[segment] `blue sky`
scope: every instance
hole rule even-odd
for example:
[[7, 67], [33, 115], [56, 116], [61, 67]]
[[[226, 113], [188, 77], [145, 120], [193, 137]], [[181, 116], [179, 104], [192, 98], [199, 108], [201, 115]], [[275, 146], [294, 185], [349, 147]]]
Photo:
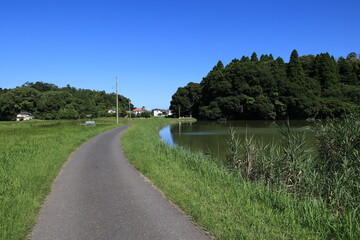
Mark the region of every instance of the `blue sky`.
[[119, 93], [130, 98], [136, 107], [144, 106], [148, 109], [169, 107], [172, 94], [180, 87], [184, 86], [190, 81], [199, 83], [220, 59], [225, 65], [235, 58], [240, 58], [244, 55], [249, 56], [255, 51], [258, 55], [271, 53], [276, 57], [281, 56], [287, 62], [293, 49], [297, 49], [300, 55], [328, 52], [336, 57], [345, 56], [351, 52], [360, 52], [360, 0], [324, 1], [316, 0], [230, 1], [176, 0], [120, 1], [99, 0], [95, 1], [87, 0], [6, 1], [0, 0], [0, 88], [13, 88], [21, 85], [28, 81], [32, 82], [41, 81], [55, 84], [63, 88], [68, 84], [79, 88], [115, 92], [115, 77], [119, 76]]

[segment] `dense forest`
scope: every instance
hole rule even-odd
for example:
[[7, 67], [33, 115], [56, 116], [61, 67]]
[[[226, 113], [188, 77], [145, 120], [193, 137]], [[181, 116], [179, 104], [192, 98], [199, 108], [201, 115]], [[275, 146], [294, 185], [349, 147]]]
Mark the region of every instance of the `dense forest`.
[[[30, 112], [35, 118], [42, 119], [73, 119], [89, 117], [100, 117], [108, 115], [108, 110], [115, 109], [116, 101], [116, 94], [114, 93], [109, 94], [104, 91], [97, 91], [85, 89], [78, 89], [69, 85], [63, 88], [60, 88], [54, 84], [39, 82], [34, 83], [30, 82], [26, 82], [23, 86], [12, 89], [4, 89], [0, 88], [0, 120], [15, 120], [17, 114], [21, 112]], [[125, 116], [125, 112], [129, 107], [129, 99], [123, 96], [119, 95], [119, 116]], [[131, 103], [131, 108], [134, 108]]]
[[244, 56], [240, 59], [234, 59], [225, 67], [220, 60], [199, 84], [191, 82], [184, 87], [180, 87], [172, 97], [170, 108], [176, 114], [180, 113], [181, 117], [191, 115], [200, 119], [216, 120], [221, 119], [298, 119], [338, 117], [347, 112], [360, 113], [360, 59], [356, 53], [351, 53], [345, 58], [341, 57], [337, 59], [327, 53], [299, 56], [297, 50], [292, 50], [289, 63], [285, 63], [281, 57], [274, 59], [273, 55], [261, 55], [260, 60], [255, 52], [249, 57]]

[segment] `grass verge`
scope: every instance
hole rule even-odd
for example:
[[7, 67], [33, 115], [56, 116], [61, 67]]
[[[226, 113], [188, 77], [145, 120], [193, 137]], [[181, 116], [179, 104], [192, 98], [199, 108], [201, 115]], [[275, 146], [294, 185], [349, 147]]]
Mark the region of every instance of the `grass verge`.
[[81, 120], [73, 121], [62, 120], [58, 121], [38, 121], [34, 120], [22, 122], [0, 122], [0, 235], [0, 239], [8, 240], [17, 239], [25, 239], [27, 235], [35, 223], [37, 215], [42, 203], [49, 191], [52, 183], [64, 163], [72, 152], [88, 139], [106, 130], [125, 124], [125, 121], [120, 121], [120, 125], [116, 125], [114, 119], [96, 119], [96, 127], [87, 127], [80, 125]]
[[130, 162], [163, 191], [168, 198], [189, 214], [190, 218], [218, 239], [351, 239], [360, 239], [359, 224], [348, 221], [347, 216], [340, 217], [331, 212], [322, 201], [313, 198], [297, 199], [290, 194], [279, 190], [275, 191], [271, 188], [252, 182], [244, 181], [237, 175], [230, 173], [199, 153], [191, 153], [180, 148], [173, 148], [162, 142], [158, 134], [158, 127], [173, 120], [165, 119], [151, 119], [133, 126], [125, 132], [122, 138], [123, 149]]

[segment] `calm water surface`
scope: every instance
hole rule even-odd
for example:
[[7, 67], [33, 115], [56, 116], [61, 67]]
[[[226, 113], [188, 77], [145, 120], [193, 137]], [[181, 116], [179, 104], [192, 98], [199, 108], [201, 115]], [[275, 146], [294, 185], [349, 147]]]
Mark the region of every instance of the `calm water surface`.
[[[226, 142], [228, 141], [230, 134], [230, 127], [234, 128], [239, 138], [244, 139], [246, 135], [250, 136], [254, 135], [254, 139], [262, 142], [266, 144], [274, 141], [278, 142], [280, 137], [276, 124], [282, 127], [286, 127], [286, 121], [253, 121], [246, 120], [242, 121], [217, 122], [205, 121], [200, 121], [193, 123], [181, 123], [166, 126], [160, 130], [159, 134], [164, 141], [173, 146], [178, 145], [190, 150], [191, 151], [200, 151], [209, 154], [217, 158], [221, 158], [225, 156]], [[314, 137], [314, 133], [308, 129], [304, 129], [304, 127], [310, 126], [308, 122], [300, 120], [290, 121], [291, 130], [300, 133], [305, 132], [308, 141], [311, 142]]]

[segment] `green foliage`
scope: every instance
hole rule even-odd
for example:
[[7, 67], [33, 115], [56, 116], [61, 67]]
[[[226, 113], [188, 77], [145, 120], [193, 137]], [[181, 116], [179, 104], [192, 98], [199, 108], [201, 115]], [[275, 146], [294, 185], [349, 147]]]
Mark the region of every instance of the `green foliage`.
[[258, 58], [256, 52], [253, 52], [250, 59], [252, 60], [250, 61], [258, 61]]
[[[360, 59], [353, 53], [345, 59], [341, 58], [337, 61], [327, 53], [299, 56], [297, 51], [293, 50], [287, 65], [279, 56], [275, 61], [272, 55], [262, 55], [259, 60], [256, 53], [252, 54], [251, 58], [244, 56], [239, 60], [234, 58], [226, 67], [220, 60], [199, 84], [190, 83], [185, 87], [179, 88], [173, 96], [171, 103], [171, 108], [177, 115], [180, 108], [182, 115], [192, 115], [200, 119], [216, 120], [221, 118], [232, 119], [303, 119], [319, 117], [324, 118], [336, 116], [340, 117], [344, 109], [359, 112], [360, 109], [355, 105], [359, 105], [360, 67]], [[333, 100], [340, 104], [332, 104]]]
[[40, 82], [34, 82], [36, 83], [30, 82], [27, 82], [21, 86], [24, 87], [29, 87], [37, 90], [41, 92], [51, 91], [54, 90], [58, 90], [58, 87], [56, 85], [48, 83]]
[[151, 116], [151, 112], [147, 111], [142, 112], [139, 116], [139, 117], [146, 118], [150, 118]]
[[[48, 120], [53, 119], [71, 119], [84, 118], [88, 116], [97, 117], [106, 116], [108, 110], [115, 109], [115, 104], [116, 96], [114, 93], [108, 94], [103, 91], [95, 91], [84, 89], [77, 89], [69, 85], [64, 88], [60, 88], [53, 84], [38, 82], [34, 83], [26, 82], [23, 86], [12, 89], [0, 91], [0, 120], [15, 120], [17, 114], [21, 112], [29, 112], [33, 114], [35, 118]], [[129, 99], [119, 95], [119, 111], [121, 117], [129, 107]], [[133, 107], [132, 103], [130, 107]]]
[[329, 120], [324, 123], [320, 122], [317, 137], [319, 143], [318, 152], [319, 154], [315, 162], [316, 176], [316, 182], [319, 189], [319, 194], [332, 206], [338, 210], [341, 215], [348, 207], [357, 211], [359, 207], [360, 197], [359, 193], [360, 185], [360, 119], [353, 116], [348, 116], [341, 120]]
[[340, 81], [346, 84], [353, 85], [360, 85], [360, 79], [358, 74], [358, 70], [360, 65], [359, 63], [359, 59], [352, 57], [345, 59], [341, 57], [338, 60], [338, 65], [340, 77]]
[[321, 98], [320, 100], [321, 104], [321, 108], [319, 112], [319, 117], [323, 119], [328, 118], [332, 118], [344, 115], [345, 114], [354, 113], [359, 112], [359, 105], [339, 99], [335, 98]]
[[193, 114], [196, 114], [194, 115], [196, 118], [198, 111], [199, 113], [199, 101], [201, 92], [201, 88], [200, 84], [190, 82], [186, 85], [188, 86], [178, 88], [177, 92], [172, 96], [172, 98], [170, 108], [173, 111], [175, 115], [179, 115], [179, 110], [180, 112], [180, 116], [189, 116]]
[[225, 163], [233, 168], [238, 170], [244, 179], [255, 181], [259, 181], [266, 185], [270, 184], [278, 186], [293, 192], [298, 192], [302, 189], [304, 181], [304, 173], [307, 173], [308, 167], [311, 163], [311, 154], [312, 150], [305, 147], [305, 134], [295, 134], [290, 131], [289, 122], [285, 129], [279, 128], [280, 140], [280, 145], [273, 144], [263, 145], [253, 139], [253, 136], [246, 136], [244, 140], [236, 139], [235, 134], [233, 129], [230, 129], [230, 137], [228, 143], [228, 149], [225, 160]]
[[236, 137], [235, 133], [236, 133], [234, 128], [230, 127], [230, 137], [227, 143], [227, 148], [225, 160], [224, 160], [227, 167], [233, 168], [234, 167], [239, 167], [239, 166], [241, 163], [241, 158], [240, 153], [241, 143], [240, 139]]
[[322, 87], [326, 89], [327, 88], [335, 87], [339, 82], [339, 75], [336, 61], [327, 53], [323, 54], [320, 54], [315, 57], [314, 66], [315, 64], [315, 77]]
[[300, 84], [304, 83], [305, 74], [304, 73], [298, 53], [296, 50], [293, 50], [291, 54], [289, 63], [287, 67], [287, 75], [290, 81], [293, 82]]
[[36, 111], [37, 105], [37, 101], [41, 94], [38, 90], [26, 87], [20, 87], [13, 89], [9, 90], [5, 93], [0, 95], [0, 120], [14, 120], [17, 114], [23, 111], [26, 112], [31, 112]]
[[217, 102], [215, 101], [213, 101], [207, 106], [200, 107], [200, 116], [201, 116], [206, 119], [213, 120], [221, 119], [223, 116], [223, 115], [220, 108], [219, 107]]
[[247, 180], [254, 178], [253, 166], [258, 160], [259, 154], [259, 150], [254, 143], [253, 136], [249, 137], [247, 135], [243, 143], [239, 138], [236, 137], [234, 128], [230, 128], [230, 137], [227, 143], [228, 147], [226, 155], [225, 162], [228, 167], [231, 167], [236, 169], [240, 172], [242, 177]]
[[78, 112], [75, 109], [73, 105], [65, 105], [67, 106], [63, 108], [58, 112], [57, 117], [59, 119], [78, 119], [80, 116]]

